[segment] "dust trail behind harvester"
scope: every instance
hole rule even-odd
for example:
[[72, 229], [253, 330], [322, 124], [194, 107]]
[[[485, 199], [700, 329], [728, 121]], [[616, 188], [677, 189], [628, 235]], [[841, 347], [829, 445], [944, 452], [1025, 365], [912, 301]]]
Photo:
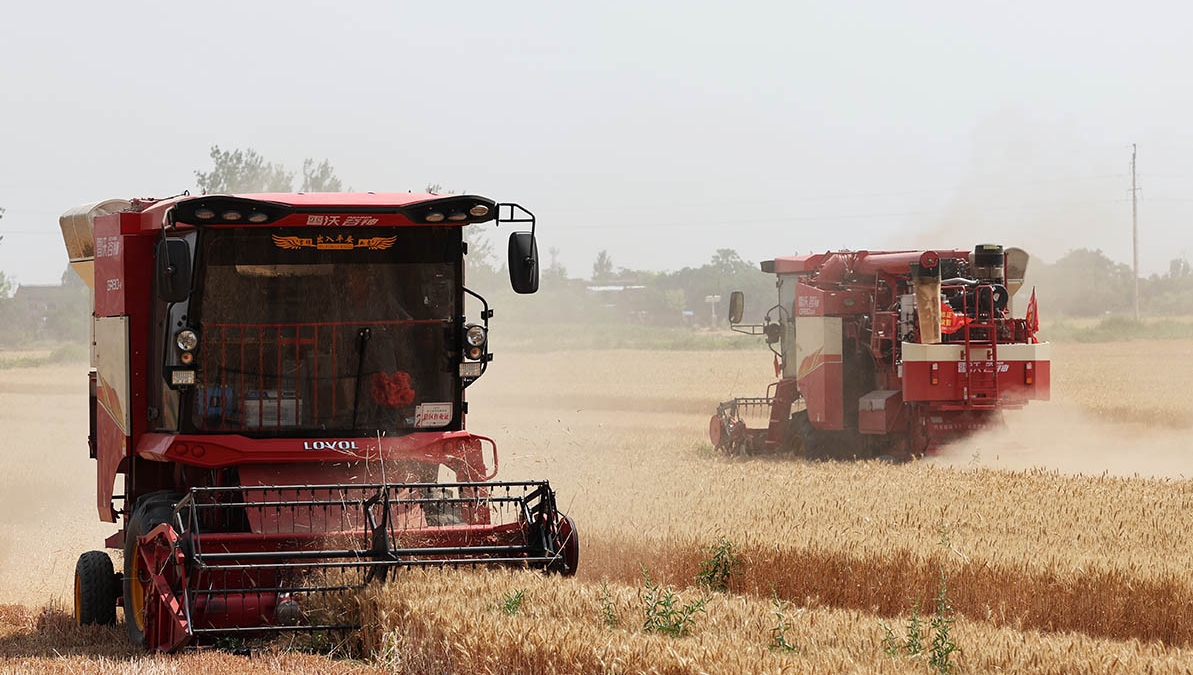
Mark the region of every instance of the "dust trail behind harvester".
[[1131, 476], [1180, 479], [1193, 478], [1193, 428], [1158, 428], [1147, 424], [1109, 420], [1063, 402], [1037, 402], [1030, 407], [1007, 414], [1006, 427], [981, 433], [946, 448], [942, 454], [928, 460], [943, 465], [1018, 470], [1040, 467], [1069, 474]]
[[94, 463], [88, 458], [87, 439], [88, 428], [86, 364], [76, 364], [52, 367], [0, 370], [0, 575], [0, 604], [17, 603], [39, 606], [55, 598], [69, 607], [74, 562], [81, 552], [102, 546], [103, 539], [116, 530], [114, 525], [100, 523], [96, 516]]

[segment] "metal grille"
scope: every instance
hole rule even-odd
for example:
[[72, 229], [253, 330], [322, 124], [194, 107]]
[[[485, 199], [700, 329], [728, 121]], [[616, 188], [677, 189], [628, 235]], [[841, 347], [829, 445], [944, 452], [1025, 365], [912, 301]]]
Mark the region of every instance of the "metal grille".
[[[357, 420], [352, 419], [369, 400], [369, 379], [359, 384], [356, 377], [361, 364], [359, 331], [368, 330], [375, 335], [443, 327], [444, 320], [294, 323], [204, 323], [195, 404], [195, 428], [205, 431], [311, 428], [351, 429], [359, 421], [370, 427], [367, 413]], [[373, 371], [378, 360], [393, 359], [393, 354], [376, 353], [385, 349], [378, 344], [369, 347]], [[438, 389], [424, 376], [419, 384]], [[398, 423], [388, 426], [401, 427], [406, 425]]]
[[182, 598], [187, 620], [196, 636], [250, 632], [352, 628], [344, 609], [350, 605], [349, 593], [372, 580], [384, 580], [393, 569], [414, 566], [502, 565], [549, 569], [561, 564], [563, 542], [557, 541], [555, 497], [547, 482], [495, 482], [193, 488], [176, 507], [175, 516], [188, 579]]

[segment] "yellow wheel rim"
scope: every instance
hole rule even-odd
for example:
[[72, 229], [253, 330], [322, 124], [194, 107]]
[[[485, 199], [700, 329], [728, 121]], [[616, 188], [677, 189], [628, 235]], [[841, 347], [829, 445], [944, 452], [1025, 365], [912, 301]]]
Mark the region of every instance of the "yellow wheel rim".
[[74, 579], [74, 616], [76, 623], [81, 623], [81, 601], [82, 597], [81, 588], [81, 580], [80, 575], [76, 572]]
[[132, 575], [130, 581], [131, 610], [132, 620], [139, 631], [144, 632], [145, 626], [145, 587], [140, 577], [140, 570], [139, 545], [134, 542], [132, 549], [133, 558], [131, 568]]

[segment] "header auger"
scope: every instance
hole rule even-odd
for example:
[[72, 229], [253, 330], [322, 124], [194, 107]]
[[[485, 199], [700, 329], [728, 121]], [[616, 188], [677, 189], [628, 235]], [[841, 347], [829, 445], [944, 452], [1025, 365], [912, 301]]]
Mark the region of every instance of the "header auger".
[[[763, 397], [737, 398], [721, 403], [709, 423], [712, 445], [726, 453], [798, 452], [810, 459], [903, 459], [929, 453], [966, 434], [1001, 423], [1003, 412], [1049, 396], [1050, 345], [1037, 341], [1038, 321], [1034, 290], [1023, 318], [1011, 317], [1011, 299], [1022, 286], [1029, 255], [1021, 249], [985, 244], [970, 250], [872, 252], [846, 251], [778, 258], [761, 263], [762, 271], [777, 275], [778, 303], [767, 312], [763, 324], [741, 325], [742, 293], [731, 295], [730, 322], [735, 331], [764, 336], [775, 355], [777, 380]], [[750, 428], [745, 419], [753, 413], [770, 416], [765, 428]]]
[[[546, 481], [497, 482], [497, 443], [465, 429], [465, 389], [485, 373], [490, 361], [488, 304], [464, 285], [464, 227], [490, 221], [528, 224], [530, 229], [509, 235], [509, 270], [514, 291], [533, 294], [539, 281], [534, 216], [519, 206], [470, 195], [329, 193], [184, 196], [162, 200], [116, 200], [82, 206], [61, 216], [61, 227], [73, 267], [94, 291], [90, 450], [96, 462], [99, 519], [121, 525], [105, 544], [124, 551], [124, 570], [117, 574], [106, 551], [83, 554], [75, 574], [75, 616], [80, 623], [114, 623], [121, 605], [132, 642], [164, 652], [218, 637], [351, 628], [335, 597], [411, 566], [504, 565], [574, 575], [578, 561], [578, 534]], [[471, 322], [466, 316], [465, 295], [479, 299], [484, 309]]]

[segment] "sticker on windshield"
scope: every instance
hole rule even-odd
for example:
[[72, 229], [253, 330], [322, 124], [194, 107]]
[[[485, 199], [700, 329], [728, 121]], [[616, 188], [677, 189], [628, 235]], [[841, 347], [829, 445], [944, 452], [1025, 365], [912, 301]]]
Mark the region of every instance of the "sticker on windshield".
[[379, 250], [385, 250], [391, 248], [395, 243], [398, 236], [365, 238], [358, 239], [350, 235], [308, 237], [271, 235], [276, 247], [288, 250], [297, 250], [307, 248], [314, 248], [318, 250], [352, 250], [356, 249]]
[[445, 426], [451, 422], [453, 414], [453, 404], [450, 402], [436, 402], [432, 403], [423, 403], [416, 406], [415, 423], [415, 428], [437, 427]]

